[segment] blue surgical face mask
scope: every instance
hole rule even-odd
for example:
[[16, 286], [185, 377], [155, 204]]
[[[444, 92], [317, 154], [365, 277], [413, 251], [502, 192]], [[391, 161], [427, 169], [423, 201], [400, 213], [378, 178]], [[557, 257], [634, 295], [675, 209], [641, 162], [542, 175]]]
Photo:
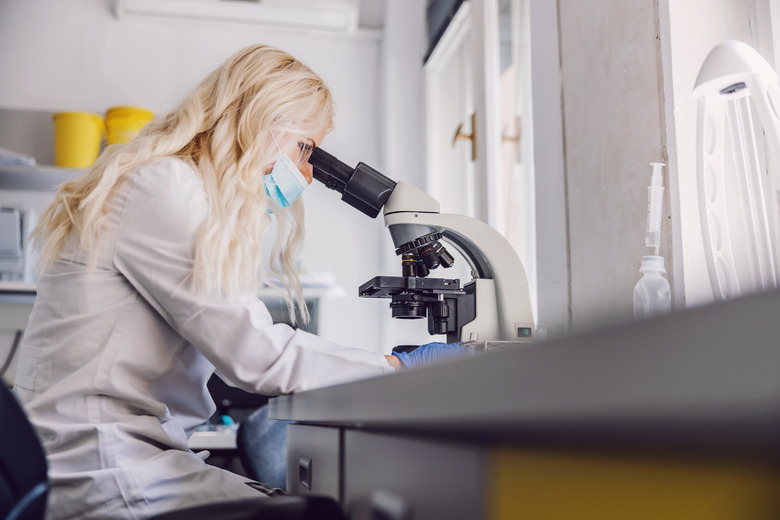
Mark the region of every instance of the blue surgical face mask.
[[266, 194], [281, 207], [289, 207], [297, 200], [305, 189], [309, 185], [306, 179], [290, 158], [289, 156], [283, 154], [275, 163], [271, 173], [264, 176], [264, 185]]

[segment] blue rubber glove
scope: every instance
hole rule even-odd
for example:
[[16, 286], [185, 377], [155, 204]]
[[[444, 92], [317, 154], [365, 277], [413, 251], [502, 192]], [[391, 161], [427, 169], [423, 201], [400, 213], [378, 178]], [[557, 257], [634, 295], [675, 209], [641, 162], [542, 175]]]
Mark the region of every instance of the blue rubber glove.
[[461, 343], [454, 343], [450, 344], [437, 342], [422, 345], [410, 352], [393, 352], [394, 356], [398, 357], [402, 365], [406, 368], [427, 364], [442, 360], [468, 356], [472, 353], [472, 349], [468, 347], [464, 347]]

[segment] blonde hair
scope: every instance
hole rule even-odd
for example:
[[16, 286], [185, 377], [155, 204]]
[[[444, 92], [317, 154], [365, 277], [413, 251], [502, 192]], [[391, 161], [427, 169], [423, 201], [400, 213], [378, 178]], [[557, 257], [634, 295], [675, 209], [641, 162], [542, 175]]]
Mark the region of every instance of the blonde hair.
[[[55, 261], [71, 233], [78, 233], [80, 247], [86, 252], [93, 268], [96, 261], [96, 249], [107, 215], [107, 204], [121, 183], [141, 166], [159, 158], [176, 157], [188, 162], [202, 177], [209, 208], [205, 223], [197, 239], [192, 277], [193, 288], [198, 294], [216, 292], [231, 298], [277, 280], [283, 284], [291, 320], [295, 323], [295, 302], [305, 322], [308, 318], [294, 261], [300, 251], [303, 238], [303, 207], [300, 199], [286, 210], [270, 205], [263, 186], [263, 172], [280, 157], [295, 148], [301, 136], [332, 128], [333, 104], [330, 92], [320, 77], [287, 53], [269, 46], [255, 45], [237, 52], [204, 79], [179, 106], [164, 117], [149, 123], [129, 144], [108, 146], [87, 175], [62, 185], [34, 231], [34, 238], [42, 247], [39, 259], [44, 267]], [[277, 232], [270, 255], [270, 277], [263, 265], [262, 240], [271, 223], [270, 208], [277, 222]]]

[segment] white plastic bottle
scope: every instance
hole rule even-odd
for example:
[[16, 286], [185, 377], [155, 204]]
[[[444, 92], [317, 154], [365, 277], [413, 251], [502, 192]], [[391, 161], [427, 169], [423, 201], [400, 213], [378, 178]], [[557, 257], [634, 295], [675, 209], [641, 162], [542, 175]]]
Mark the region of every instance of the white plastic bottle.
[[640, 271], [643, 275], [635, 287], [633, 297], [634, 314], [635, 318], [643, 318], [671, 312], [671, 294], [669, 282], [665, 277], [664, 257], [650, 255], [643, 256]]

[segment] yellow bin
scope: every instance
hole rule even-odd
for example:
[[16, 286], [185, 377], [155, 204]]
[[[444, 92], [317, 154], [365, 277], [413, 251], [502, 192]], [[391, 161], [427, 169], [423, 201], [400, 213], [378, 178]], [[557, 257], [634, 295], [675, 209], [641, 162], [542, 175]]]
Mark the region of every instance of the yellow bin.
[[154, 113], [144, 108], [128, 106], [118, 106], [107, 109], [105, 120], [107, 131], [107, 141], [109, 145], [129, 142], [132, 138], [136, 136], [142, 127], [154, 119]]
[[104, 126], [103, 119], [97, 114], [86, 112], [62, 112], [53, 114], [54, 126], [54, 161], [56, 166], [70, 168], [88, 168], [94, 163], [99, 154], [102, 137], [104, 133]]

